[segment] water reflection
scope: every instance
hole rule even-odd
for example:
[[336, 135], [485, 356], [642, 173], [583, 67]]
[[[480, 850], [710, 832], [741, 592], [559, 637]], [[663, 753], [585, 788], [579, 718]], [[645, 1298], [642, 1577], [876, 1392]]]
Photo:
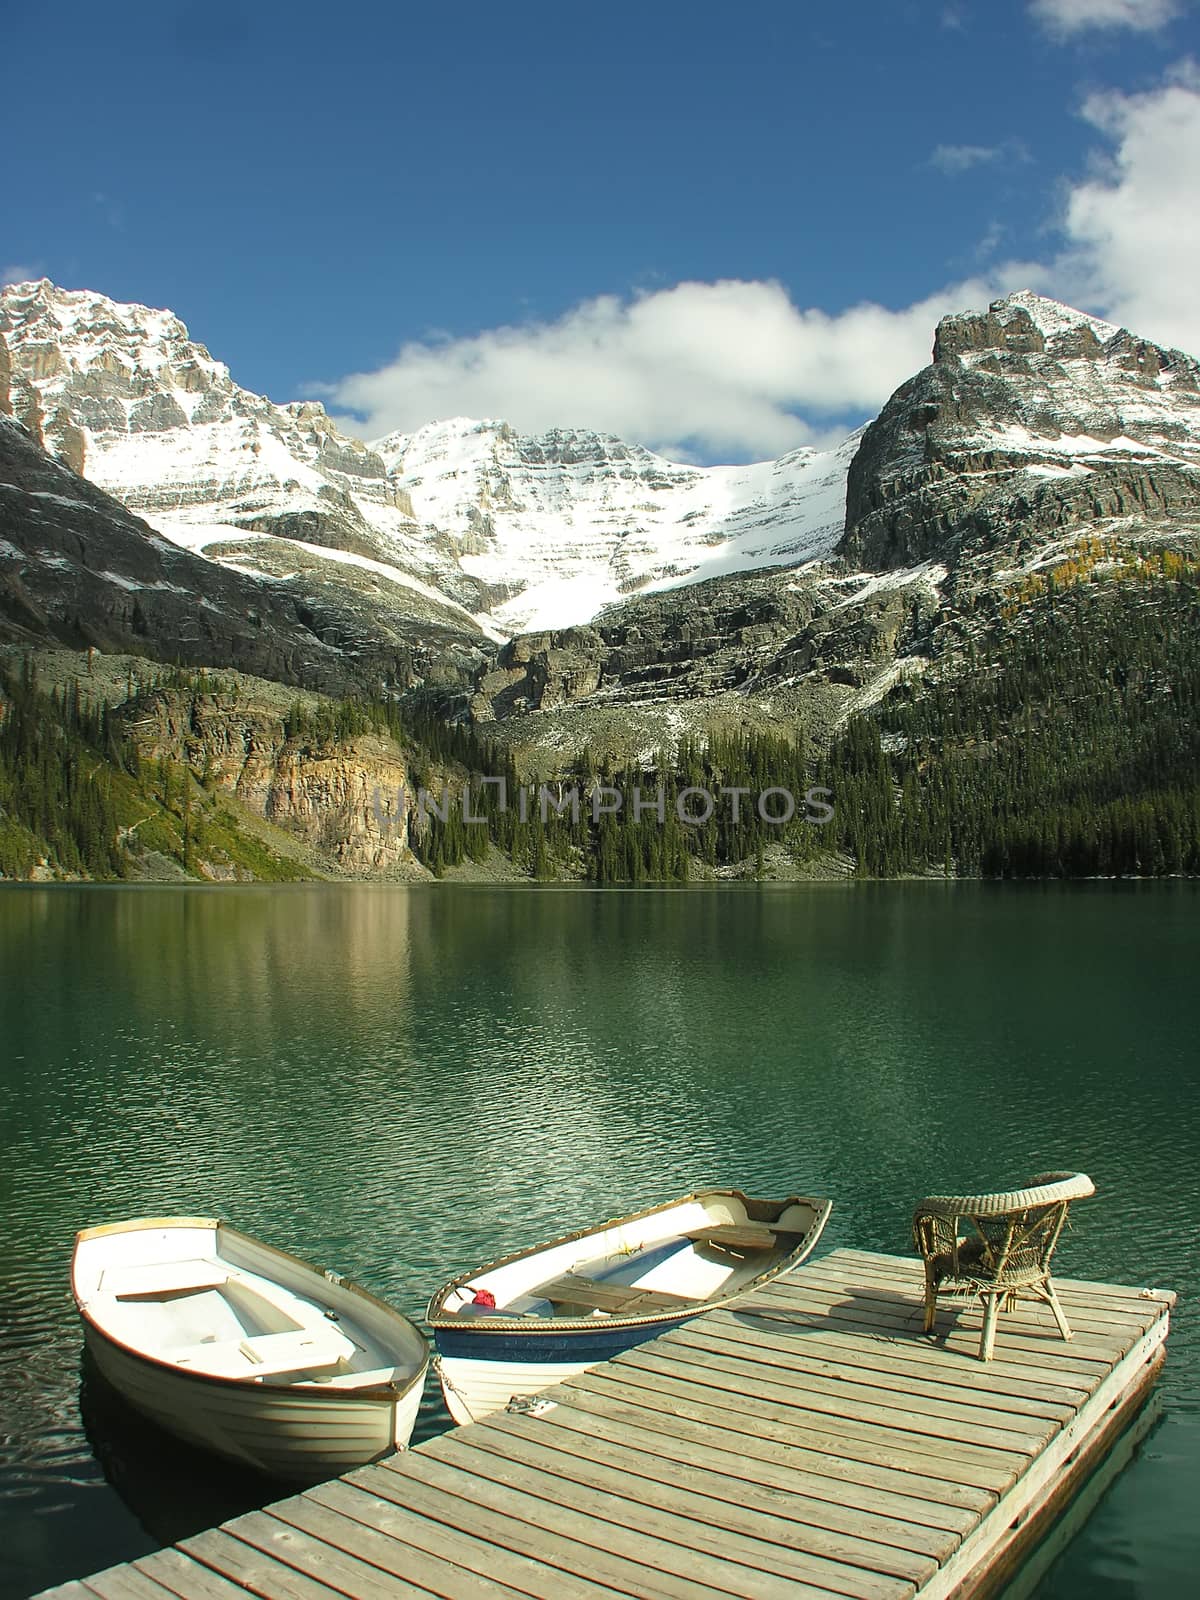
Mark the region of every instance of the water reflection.
[[85, 1439], [108, 1485], [114, 1490], [145, 1536], [146, 1550], [173, 1543], [294, 1491], [290, 1486], [217, 1460], [176, 1440], [134, 1412], [103, 1377], [86, 1353], [80, 1366], [79, 1416]]

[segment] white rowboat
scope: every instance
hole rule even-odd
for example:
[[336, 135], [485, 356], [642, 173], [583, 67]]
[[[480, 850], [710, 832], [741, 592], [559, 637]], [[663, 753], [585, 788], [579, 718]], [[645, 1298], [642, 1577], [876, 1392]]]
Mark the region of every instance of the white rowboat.
[[351, 1470], [406, 1447], [416, 1418], [428, 1362], [427, 1341], [409, 1319], [352, 1283], [252, 1238], [213, 1218], [142, 1218], [86, 1229], [77, 1235], [72, 1262], [72, 1291], [84, 1325], [87, 1345], [102, 1375], [133, 1407], [177, 1437], [275, 1477], [310, 1483]]
[[437, 1351], [435, 1364], [450, 1414], [459, 1425], [478, 1421], [522, 1396], [539, 1392], [739, 1296], [801, 1263], [813, 1249], [829, 1217], [830, 1201], [792, 1196], [783, 1201], [755, 1200], [736, 1190], [703, 1190], [671, 1203], [638, 1212], [506, 1257], [454, 1279], [434, 1296], [427, 1312]]

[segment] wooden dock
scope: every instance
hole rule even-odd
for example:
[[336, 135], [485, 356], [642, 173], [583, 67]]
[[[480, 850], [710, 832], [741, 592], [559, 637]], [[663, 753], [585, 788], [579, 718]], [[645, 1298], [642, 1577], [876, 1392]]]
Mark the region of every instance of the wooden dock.
[[1138, 1410], [1161, 1363], [1172, 1293], [1055, 1279], [1075, 1338], [1061, 1341], [1047, 1306], [1026, 1303], [1001, 1319], [994, 1362], [978, 1362], [979, 1310], [945, 1302], [934, 1341], [921, 1334], [922, 1270], [918, 1261], [841, 1249], [746, 1297], [735, 1310], [711, 1312], [548, 1393], [544, 1410], [495, 1416], [124, 1565], [45, 1592], [38, 1600], [387, 1600], [432, 1595], [447, 1600], [613, 1600], [613, 1595], [661, 1600], [909, 1600], [959, 1600], [995, 1593], [1066, 1505]]

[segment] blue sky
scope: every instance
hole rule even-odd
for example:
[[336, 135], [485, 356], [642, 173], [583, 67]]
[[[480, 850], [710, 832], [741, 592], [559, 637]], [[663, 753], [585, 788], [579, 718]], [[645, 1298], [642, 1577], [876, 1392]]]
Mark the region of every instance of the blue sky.
[[[427, 6], [164, 0], [97, 9], [63, 0], [50, 15], [27, 6], [6, 16], [8, 157], [0, 229], [0, 270], [172, 308], [246, 386], [281, 400], [317, 391], [375, 431], [451, 410], [490, 410], [526, 424], [595, 422], [708, 457], [770, 453], [869, 412], [929, 339], [942, 295], [1016, 286], [1012, 269], [1030, 262], [1039, 287], [1108, 310], [1140, 309], [1148, 291], [1128, 258], [1117, 272], [1103, 255], [1118, 224], [1117, 255], [1135, 259], [1127, 215], [1155, 185], [1124, 195], [1121, 163], [1156, 112], [1159, 125], [1141, 167], [1170, 153], [1173, 94], [1190, 158], [1200, 32], [1190, 0], [845, 0], [841, 5], [654, 0], [592, 8], [545, 4]], [[847, 325], [854, 361], [879, 373], [793, 381], [747, 371], [712, 414], [657, 393], [674, 361], [679, 396], [709, 383], [700, 347], [713, 326], [726, 371], [744, 348], [786, 340], [795, 318], [835, 318], [868, 302], [901, 319]], [[715, 300], [672, 290], [724, 280], [771, 292]], [[1089, 191], [1100, 207], [1088, 231], [1063, 220]], [[1194, 208], [1187, 165], [1165, 177]], [[1196, 242], [1186, 229], [1161, 247], [1186, 256]]]

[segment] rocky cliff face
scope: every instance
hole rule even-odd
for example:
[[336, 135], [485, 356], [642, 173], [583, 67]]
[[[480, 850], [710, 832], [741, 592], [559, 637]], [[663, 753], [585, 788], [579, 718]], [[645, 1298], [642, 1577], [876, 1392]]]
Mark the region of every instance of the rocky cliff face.
[[226, 693], [196, 694], [158, 689], [139, 696], [121, 711], [120, 720], [145, 760], [184, 764], [211, 788], [234, 795], [249, 810], [309, 845], [325, 869], [342, 875], [422, 879], [431, 876], [413, 854], [410, 835], [416, 791], [405, 755], [393, 740], [373, 733], [337, 742], [287, 733], [286, 713], [254, 698]]
[[801, 719], [819, 743], [853, 707], [869, 703], [900, 677], [923, 671], [947, 569], [931, 564], [882, 578], [848, 573], [836, 564], [818, 563], [807, 569], [730, 577], [628, 602], [603, 612], [590, 627], [522, 636], [508, 644], [478, 678], [469, 706], [471, 717], [507, 742], [551, 751], [575, 748], [599, 739], [641, 750], [673, 745], [680, 733], [702, 733], [715, 723], [766, 727], [776, 720]]
[[0, 639], [132, 652], [156, 660], [202, 666], [232, 666], [264, 677], [343, 694], [407, 686], [425, 677], [466, 680], [484, 659], [472, 636], [447, 625], [435, 606], [424, 619], [377, 604], [378, 579], [367, 573], [364, 594], [348, 584], [335, 593], [295, 572], [276, 582], [213, 564], [177, 547], [97, 487], [46, 454], [18, 422], [0, 416]]

